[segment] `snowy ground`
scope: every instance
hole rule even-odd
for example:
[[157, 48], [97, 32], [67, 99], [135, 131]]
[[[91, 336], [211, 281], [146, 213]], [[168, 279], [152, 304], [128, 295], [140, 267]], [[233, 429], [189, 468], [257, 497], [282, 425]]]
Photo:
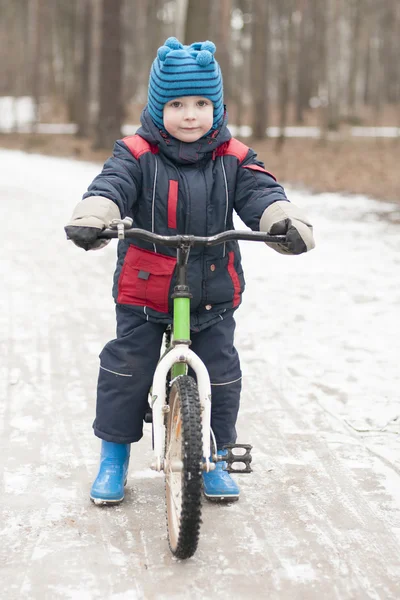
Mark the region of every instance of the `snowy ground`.
[[115, 248], [111, 245], [101, 252], [85, 253], [64, 240], [63, 225], [99, 166], [0, 150], [2, 210], [0, 268], [0, 421], [1, 425], [0, 578], [3, 598], [45, 600], [227, 599], [310, 600], [397, 600], [400, 596], [400, 370], [400, 329], [398, 317], [400, 290], [398, 207], [362, 198], [331, 195], [312, 196], [288, 189], [291, 199], [306, 209], [315, 225], [317, 249], [301, 257], [283, 257], [263, 246], [247, 243], [242, 246], [248, 285], [243, 306], [238, 312], [237, 345], [241, 353], [245, 378], [239, 429], [239, 440], [254, 444], [254, 474], [238, 476], [243, 493], [239, 503], [224, 507], [204, 505], [202, 536], [197, 554], [187, 562], [174, 561], [167, 548], [162, 477], [150, 471], [151, 431], [132, 451], [133, 461], [125, 502], [117, 508], [97, 508], [88, 501], [88, 490], [97, 467], [99, 443], [92, 433], [98, 354], [104, 343], [114, 335], [113, 308], [110, 292]]

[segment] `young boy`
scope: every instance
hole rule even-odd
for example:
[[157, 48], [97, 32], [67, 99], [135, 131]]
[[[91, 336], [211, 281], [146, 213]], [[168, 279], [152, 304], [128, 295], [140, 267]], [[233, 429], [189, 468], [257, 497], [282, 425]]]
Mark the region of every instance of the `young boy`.
[[[108, 242], [98, 239], [98, 234], [115, 218], [132, 217], [134, 226], [163, 235], [187, 234], [210, 236], [233, 228], [233, 210], [253, 230], [286, 235], [287, 245], [273, 248], [281, 253], [298, 254], [314, 248], [312, 227], [300, 209], [289, 202], [282, 188], [257, 159], [254, 151], [232, 137], [227, 127], [221, 71], [214, 57], [215, 45], [210, 41], [184, 46], [175, 38], [169, 38], [159, 50], [151, 68], [147, 103], [141, 118], [142, 125], [136, 134], [116, 142], [114, 151], [75, 209], [71, 220], [65, 228], [69, 238], [86, 250], [99, 248]], [[170, 293], [174, 286], [176, 250], [151, 244], [123, 240], [118, 242], [118, 257], [113, 290], [116, 306], [116, 338], [108, 343], [101, 353], [94, 432], [102, 441], [100, 468], [90, 492], [91, 499], [97, 502], [114, 503], [123, 501], [131, 444], [141, 439], [149, 389], [159, 356], [163, 333], [172, 319]], [[189, 259], [189, 284], [193, 295], [191, 312], [192, 348], [204, 362], [209, 371], [212, 387], [212, 426], [220, 455], [224, 444], [236, 442], [236, 425], [241, 389], [241, 372], [238, 354], [234, 346], [234, 312], [240, 303], [245, 284], [237, 241], [225, 245], [192, 249]], [[219, 462], [215, 470], [203, 476], [205, 496], [214, 499], [238, 499], [238, 485], [224, 469], [225, 462]]]

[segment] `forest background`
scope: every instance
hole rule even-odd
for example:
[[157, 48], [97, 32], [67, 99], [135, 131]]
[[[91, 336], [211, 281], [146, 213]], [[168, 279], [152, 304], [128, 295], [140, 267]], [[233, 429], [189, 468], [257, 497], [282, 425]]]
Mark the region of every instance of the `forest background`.
[[[149, 69], [159, 47], [171, 35], [186, 43], [211, 39], [217, 44], [216, 57], [223, 71], [225, 100], [234, 134], [257, 151], [269, 170], [281, 181], [317, 191], [342, 191], [360, 193], [398, 203], [400, 195], [400, 0], [19, 0], [0, 0], [0, 112], [11, 101], [16, 117], [5, 125], [0, 116], [0, 147], [101, 161], [111, 153], [114, 141], [127, 133], [133, 133], [146, 100]], [[18, 102], [23, 98], [31, 100], [32, 115], [29, 125], [18, 123]]]

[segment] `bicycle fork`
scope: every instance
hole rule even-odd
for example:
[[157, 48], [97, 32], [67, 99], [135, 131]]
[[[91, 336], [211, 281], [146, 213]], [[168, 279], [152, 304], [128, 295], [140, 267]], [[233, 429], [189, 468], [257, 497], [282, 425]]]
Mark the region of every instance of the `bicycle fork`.
[[164, 429], [164, 418], [169, 409], [166, 399], [166, 381], [168, 373], [175, 363], [186, 363], [192, 368], [196, 375], [202, 415], [202, 432], [203, 454], [204, 459], [203, 470], [207, 472], [215, 468], [215, 464], [209, 460], [211, 453], [210, 444], [211, 422], [211, 385], [207, 369], [201, 359], [185, 344], [176, 344], [158, 363], [153, 380], [151, 401], [154, 437], [154, 461], [150, 467], [158, 472], [164, 470], [164, 444], [165, 440]]

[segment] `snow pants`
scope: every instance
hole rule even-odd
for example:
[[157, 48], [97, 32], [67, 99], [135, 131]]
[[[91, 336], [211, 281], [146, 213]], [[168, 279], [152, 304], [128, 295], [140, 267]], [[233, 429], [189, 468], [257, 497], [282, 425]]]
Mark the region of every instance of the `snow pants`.
[[[143, 420], [148, 404], [148, 393], [152, 383], [153, 375], [159, 359], [162, 340], [166, 325], [144, 320], [128, 308], [116, 305], [117, 337], [106, 344], [100, 355], [100, 366], [97, 391], [96, 417], [93, 426], [95, 435], [104, 440], [119, 443], [132, 443], [140, 440], [143, 434]], [[241, 373], [239, 357], [234, 345], [235, 322], [232, 313], [228, 313], [224, 319], [204, 330], [191, 333], [191, 348], [202, 360], [206, 366], [210, 375], [212, 395], [212, 407], [211, 426], [214, 432], [218, 447], [228, 443], [236, 442], [236, 422], [239, 408], [241, 387]]]

